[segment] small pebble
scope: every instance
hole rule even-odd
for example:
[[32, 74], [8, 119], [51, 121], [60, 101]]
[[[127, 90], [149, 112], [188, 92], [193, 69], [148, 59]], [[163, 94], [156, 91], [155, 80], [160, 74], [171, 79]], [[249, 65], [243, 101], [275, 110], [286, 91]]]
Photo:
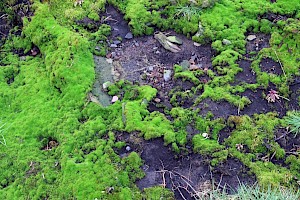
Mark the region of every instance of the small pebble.
[[126, 146], [126, 151], [130, 151], [131, 149], [131, 147], [130, 146]]
[[112, 42], [117, 45], [122, 43], [120, 42], [122, 41], [116, 40]]
[[117, 45], [115, 44], [111, 44], [110, 47], [113, 48], [117, 48]]
[[248, 41], [252, 41], [256, 39], [256, 35], [249, 35], [247, 38]]
[[162, 101], [158, 98], [156, 98], [153, 100], [157, 103], [160, 103]]
[[125, 39], [132, 39], [133, 38], [133, 34], [130, 32], [129, 32], [125, 35]]
[[117, 101], [118, 101], [118, 96], [113, 96], [111, 102], [113, 103]]
[[196, 42], [192, 43], [194, 44], [194, 46], [198, 47], [202, 45]]
[[112, 58], [116, 57], [116, 52], [111, 52], [111, 56]]
[[148, 69], [148, 71], [153, 71], [154, 70], [154, 66], [149, 66]]
[[166, 82], [170, 80], [171, 80], [171, 76], [172, 72], [171, 70], [164, 70], [164, 74], [163, 75], [164, 81], [166, 81]]

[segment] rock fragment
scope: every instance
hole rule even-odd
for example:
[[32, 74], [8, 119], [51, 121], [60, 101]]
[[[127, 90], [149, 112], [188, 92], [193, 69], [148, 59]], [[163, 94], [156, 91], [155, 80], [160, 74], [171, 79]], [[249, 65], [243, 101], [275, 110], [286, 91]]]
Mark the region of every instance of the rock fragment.
[[130, 32], [129, 32], [125, 35], [125, 39], [132, 39], [133, 38], [133, 34]]
[[252, 41], [256, 39], [256, 35], [248, 35], [247, 39], [248, 41]]

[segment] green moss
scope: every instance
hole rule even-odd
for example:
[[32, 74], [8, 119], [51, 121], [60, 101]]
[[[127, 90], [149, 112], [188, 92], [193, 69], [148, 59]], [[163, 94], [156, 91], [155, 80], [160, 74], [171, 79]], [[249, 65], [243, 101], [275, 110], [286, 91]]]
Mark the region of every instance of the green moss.
[[165, 188], [158, 186], [154, 186], [156, 187], [152, 187], [144, 189], [145, 195], [145, 199], [150, 200], [160, 199], [171, 200], [175, 199], [173, 192]]
[[219, 144], [217, 141], [205, 138], [200, 134], [198, 134], [194, 136], [192, 142], [193, 140], [193, 148], [194, 152], [196, 152], [202, 154], [209, 155], [213, 153], [221, 150], [225, 148], [225, 146]]
[[210, 163], [212, 167], [216, 166], [224, 161], [226, 161], [228, 157], [228, 150], [223, 150], [216, 152], [212, 153], [212, 156], [213, 158]]

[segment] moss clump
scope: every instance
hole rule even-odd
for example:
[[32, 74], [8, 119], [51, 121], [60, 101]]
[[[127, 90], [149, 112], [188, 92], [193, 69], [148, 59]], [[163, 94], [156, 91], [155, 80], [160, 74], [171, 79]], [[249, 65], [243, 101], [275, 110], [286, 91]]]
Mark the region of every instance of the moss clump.
[[173, 200], [175, 199], [173, 192], [165, 188], [157, 186], [153, 187], [152, 187], [144, 189], [145, 195], [145, 197], [144, 198], [148, 200], [156, 199], [160, 199]]
[[225, 146], [221, 145], [216, 141], [214, 140], [208, 139], [204, 137], [200, 134], [198, 134], [193, 137], [193, 144], [194, 148], [193, 148], [195, 152], [202, 154], [204, 154], [208, 155], [213, 153], [214, 152], [219, 151], [225, 148]]

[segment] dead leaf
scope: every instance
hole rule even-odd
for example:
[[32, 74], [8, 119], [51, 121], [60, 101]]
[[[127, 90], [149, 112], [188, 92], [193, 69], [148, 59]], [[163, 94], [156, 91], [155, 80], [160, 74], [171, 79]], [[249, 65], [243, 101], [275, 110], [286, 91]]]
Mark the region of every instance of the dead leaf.
[[173, 43], [175, 43], [181, 45], [183, 43], [181, 39], [175, 36], [169, 36], [168, 35], [167, 40]]
[[172, 43], [173, 42], [168, 41], [167, 37], [162, 33], [161, 32], [156, 34], [155, 33], [154, 37], [164, 48], [174, 53], [176, 53], [180, 51], [181, 50], [177, 45]]

